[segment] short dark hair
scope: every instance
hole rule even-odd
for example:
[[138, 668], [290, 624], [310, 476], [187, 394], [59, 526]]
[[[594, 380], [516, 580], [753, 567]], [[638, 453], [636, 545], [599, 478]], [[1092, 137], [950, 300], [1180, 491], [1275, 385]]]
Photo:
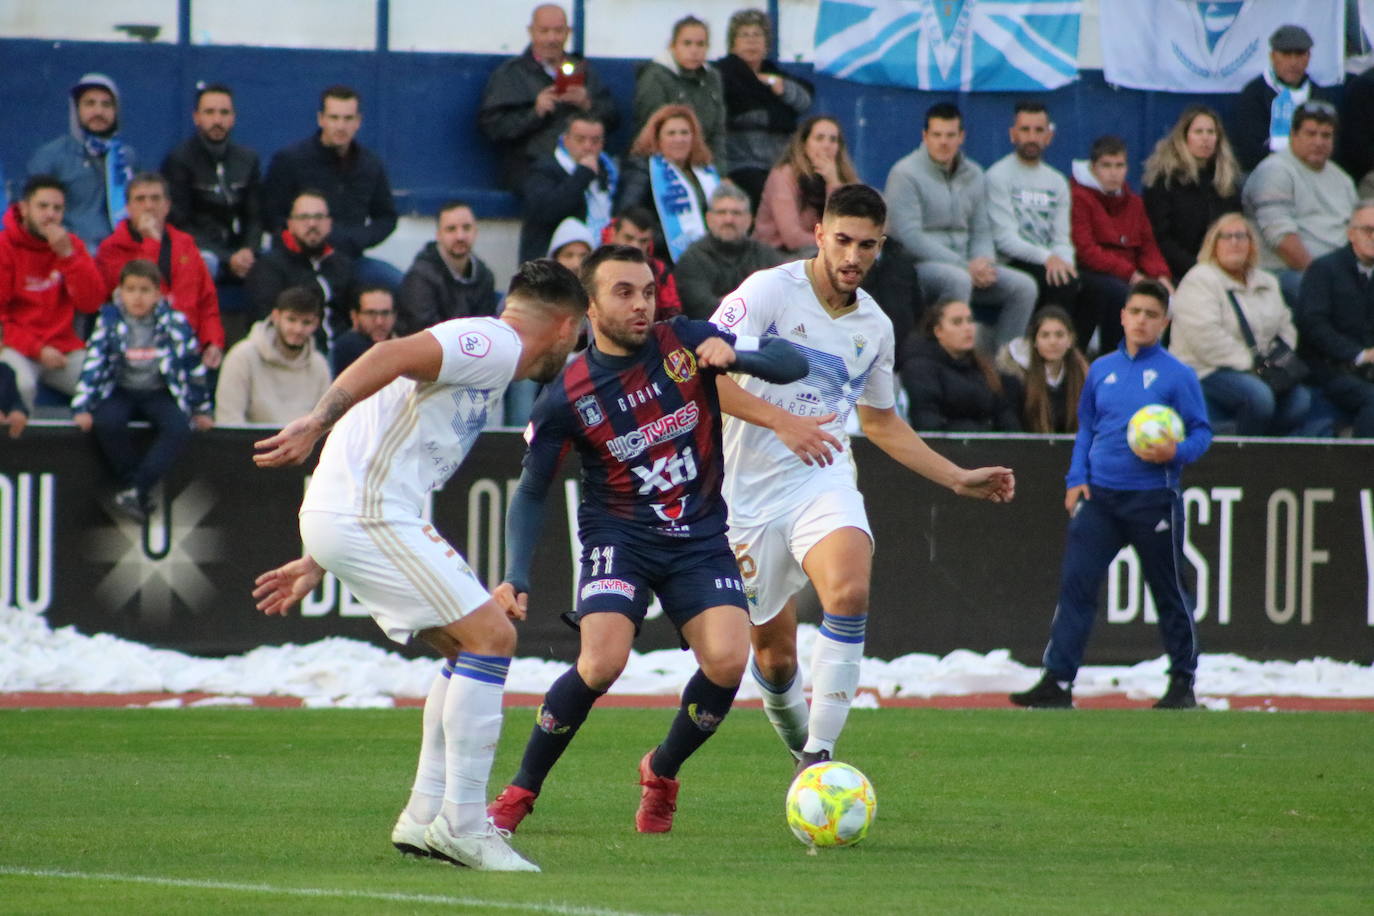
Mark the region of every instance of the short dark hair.
[[923, 129], [929, 129], [931, 121], [935, 119], [946, 120], [957, 120], [962, 130], [963, 124], [963, 117], [961, 111], [954, 103], [942, 102], [931, 106], [925, 113]]
[[310, 196], [324, 201], [328, 208], [328, 197], [324, 192], [315, 188], [303, 188], [296, 193], [291, 199], [291, 204], [288, 211], [288, 216], [295, 208], [295, 204], [303, 197]]
[[1292, 118], [1291, 127], [1291, 133], [1297, 133], [1306, 122], [1311, 121], [1336, 128], [1339, 120], [1336, 108], [1328, 102], [1318, 99], [1310, 99], [1296, 107]]
[[273, 304], [273, 310], [280, 310], [296, 314], [306, 314], [318, 317], [323, 313], [323, 297], [317, 289], [305, 286], [292, 286], [281, 291], [277, 296]]
[[65, 196], [67, 192], [65, 184], [55, 176], [50, 174], [36, 174], [29, 177], [23, 186], [21, 193], [21, 200], [28, 202], [39, 190], [48, 189], [58, 190]]
[[1138, 281], [1130, 286], [1128, 296], [1142, 295], [1156, 299], [1164, 308], [1166, 316], [1170, 310], [1170, 295], [1167, 288], [1158, 280], [1151, 278], [1147, 278]]
[[644, 264], [648, 263], [646, 256], [640, 248], [634, 246], [610, 244], [600, 246], [591, 253], [583, 263], [580, 274], [581, 284], [588, 298], [593, 297], [596, 291], [596, 272], [601, 264], [610, 261]]
[[436, 217], [442, 217], [442, 215], [452, 210], [460, 208], [466, 208], [473, 211], [475, 217], [475, 211], [470, 202], [460, 199], [450, 199], [441, 204], [436, 213]]
[[881, 194], [872, 187], [862, 184], [848, 184], [835, 189], [826, 200], [823, 216], [823, 220], [832, 217], [854, 217], [867, 219], [882, 228], [886, 223], [887, 207]]
[[389, 287], [379, 283], [368, 283], [357, 290], [356, 294], [351, 299], [350, 311], [360, 311], [362, 297], [369, 294], [378, 292], [385, 293], [392, 298], [394, 308], [395, 292]]
[[321, 93], [319, 111], [324, 112], [326, 104], [326, 100], [331, 98], [345, 101], [350, 100], [357, 100], [359, 109], [361, 111], [361, 98], [358, 92], [349, 86], [336, 84], [325, 88]]
[[1035, 114], [1045, 114], [1048, 118], [1048, 111], [1046, 106], [1043, 102], [1033, 99], [1022, 99], [1015, 103], [1013, 117], [1022, 113]]
[[566, 310], [580, 314], [588, 309], [588, 297], [583, 285], [576, 274], [552, 258], [537, 258], [521, 263], [512, 277], [507, 292], [507, 299], [513, 296], [537, 302], [547, 308]]
[[1128, 150], [1123, 139], [1117, 135], [1107, 134], [1094, 139], [1090, 149], [1090, 162], [1095, 162], [1105, 156], [1120, 155], [1125, 155]]
[[127, 192], [131, 193], [136, 186], [155, 184], [161, 188], [164, 196], [170, 200], [170, 186], [165, 176], [158, 172], [144, 171], [136, 174], [128, 181]]
[[569, 118], [563, 130], [566, 134], [572, 123], [579, 122], [597, 125], [605, 129], [605, 123], [602, 117], [591, 111], [576, 110]]
[[616, 217], [615, 221], [618, 228], [620, 221], [627, 221], [642, 229], [652, 230], [656, 227], [657, 221], [652, 213], [644, 206], [635, 205], [623, 209]]
[[143, 259], [134, 259], [129, 261], [122, 267], [119, 277], [119, 285], [123, 285], [124, 281], [130, 277], [140, 277], [151, 281], [155, 287], [160, 287], [162, 280], [162, 275], [156, 264], [149, 260]]
[[198, 108], [202, 98], [206, 94], [224, 94], [233, 100], [233, 92], [229, 86], [222, 83], [215, 82], [213, 83], [198, 83], [193, 108]]

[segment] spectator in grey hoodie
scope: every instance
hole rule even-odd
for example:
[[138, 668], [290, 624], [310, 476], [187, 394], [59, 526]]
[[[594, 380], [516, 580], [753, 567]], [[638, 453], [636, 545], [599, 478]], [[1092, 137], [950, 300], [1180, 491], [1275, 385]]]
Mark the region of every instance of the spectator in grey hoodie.
[[890, 216], [887, 230], [915, 255], [921, 291], [927, 302], [958, 300], [970, 303], [975, 312], [996, 311], [995, 342], [985, 342], [983, 348], [991, 351], [1023, 334], [1038, 297], [1035, 281], [1023, 272], [996, 263], [994, 239], [987, 204], [987, 189], [983, 169], [960, 152], [965, 136], [961, 112], [951, 103], [940, 103], [927, 110], [921, 146], [894, 164], [888, 175], [885, 192]]

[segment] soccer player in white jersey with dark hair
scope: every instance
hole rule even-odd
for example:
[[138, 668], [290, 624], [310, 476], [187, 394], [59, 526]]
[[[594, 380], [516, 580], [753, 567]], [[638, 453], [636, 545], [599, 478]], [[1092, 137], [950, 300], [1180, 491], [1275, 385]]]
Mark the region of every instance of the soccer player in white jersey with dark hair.
[[425, 704], [421, 753], [411, 797], [393, 829], [392, 842], [404, 852], [439, 857], [481, 870], [539, 871], [513, 849], [486, 815], [486, 785], [501, 727], [503, 687], [517, 636], [511, 619], [525, 616], [516, 604], [493, 599], [462, 558], [422, 517], [425, 497], [455, 473], [511, 381], [527, 378], [548, 382], [563, 368], [588, 307], [579, 279], [553, 260], [526, 261], [512, 280], [501, 316], [453, 319], [410, 336], [376, 344], [339, 376], [313, 411], [257, 445], [256, 464], [267, 468], [302, 463], [325, 432], [332, 428], [299, 512], [305, 556], [259, 577], [254, 595], [265, 614], [282, 614], [314, 588], [328, 569], [364, 604], [390, 638], [403, 643], [417, 635], [448, 660], [434, 681]]
[[[737, 557], [750, 606], [754, 660], [750, 670], [762, 691], [766, 715], [802, 767], [830, 758], [855, 694], [865, 639], [873, 542], [849, 453], [843, 448], [845, 421], [855, 407], [863, 433], [890, 456], [913, 471], [964, 496], [1004, 503], [1014, 498], [1014, 473], [1003, 466], [964, 470], [930, 449], [894, 409], [893, 379], [894, 343], [891, 322], [861, 286], [883, 243], [887, 207], [878, 191], [857, 183], [836, 189], [828, 198], [822, 220], [815, 228], [817, 256], [755, 273], [721, 303], [711, 320], [739, 335], [776, 334], [793, 343], [810, 361], [809, 375], [782, 386], [743, 376], [720, 380], [721, 406], [730, 416], [724, 427], [729, 536]], [[822, 604], [823, 620], [811, 662], [812, 700], [809, 711], [797, 662], [795, 596], [809, 577]], [[804, 433], [798, 419], [824, 417], [838, 455], [822, 449], [809, 461], [798, 461], [786, 442]]]

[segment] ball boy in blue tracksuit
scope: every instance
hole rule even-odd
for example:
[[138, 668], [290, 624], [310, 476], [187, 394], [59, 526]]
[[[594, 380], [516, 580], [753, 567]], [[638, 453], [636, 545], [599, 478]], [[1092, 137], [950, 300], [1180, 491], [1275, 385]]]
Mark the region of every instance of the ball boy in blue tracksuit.
[[[1169, 687], [1155, 708], [1188, 708], [1196, 706], [1193, 689], [1198, 649], [1191, 596], [1186, 593], [1181, 577], [1184, 520], [1180, 480], [1181, 467], [1198, 459], [1210, 445], [1212, 434], [1197, 374], [1166, 351], [1159, 341], [1169, 321], [1168, 291], [1154, 280], [1136, 282], [1121, 313], [1125, 337], [1117, 350], [1096, 360], [1091, 366], [1078, 407], [1079, 428], [1066, 481], [1065, 506], [1071, 517], [1061, 575], [1060, 594], [1044, 659], [1044, 676], [1032, 689], [1010, 695], [1015, 704], [1032, 707], [1072, 707], [1072, 688], [1096, 614], [1100, 584], [1114, 555], [1128, 543], [1136, 549], [1157, 610], [1162, 640], [1170, 658]], [[1140, 407], [1157, 403], [1171, 406], [1183, 420], [1187, 436], [1181, 441], [1152, 445], [1141, 458], [1128, 447], [1126, 431], [1130, 418]]]

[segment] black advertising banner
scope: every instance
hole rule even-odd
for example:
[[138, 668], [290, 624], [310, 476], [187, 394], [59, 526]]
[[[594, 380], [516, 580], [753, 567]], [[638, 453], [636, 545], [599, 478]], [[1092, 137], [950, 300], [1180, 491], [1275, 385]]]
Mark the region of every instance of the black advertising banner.
[[[217, 429], [197, 436], [159, 493], [161, 506], [146, 526], [124, 520], [108, 503], [112, 488], [89, 439], [70, 427], [34, 425], [19, 439], [0, 445], [0, 607], [45, 614], [49, 622], [200, 654], [238, 653], [266, 644], [303, 643], [338, 634], [392, 647], [361, 606], [331, 576], [290, 618], [265, 618], [254, 609], [250, 592], [256, 574], [300, 554], [296, 514], [309, 469], [262, 471], [251, 465], [252, 443], [262, 431]], [[1287, 660], [1323, 656], [1362, 662], [1374, 659], [1374, 446], [1352, 442], [1290, 443], [1220, 442], [1184, 476], [1189, 584], [1196, 588], [1203, 651]], [[962, 500], [904, 470], [863, 439], [853, 444], [876, 541], [867, 654], [888, 659], [907, 653], [1008, 648], [1022, 663], [1037, 664], [1053, 613], [1065, 526], [1063, 475], [1072, 443], [1064, 437], [929, 437], [934, 448], [963, 465], [1003, 464], [1017, 470], [1017, 499], [1007, 507]], [[431, 519], [485, 582], [496, 583], [503, 569], [503, 518], [519, 472], [523, 444], [516, 432], [484, 434], [458, 473], [432, 500]], [[521, 625], [520, 655], [572, 659], [577, 635], [557, 619], [573, 598], [575, 477], [572, 468], [552, 493], [535, 568], [530, 620]], [[1088, 664], [1131, 662], [1160, 654], [1154, 611], [1133, 556], [1125, 550], [1109, 570]], [[655, 619], [643, 629], [639, 649], [675, 647], [676, 638], [667, 622]], [[815, 601], [803, 601], [802, 619], [816, 620]]]

